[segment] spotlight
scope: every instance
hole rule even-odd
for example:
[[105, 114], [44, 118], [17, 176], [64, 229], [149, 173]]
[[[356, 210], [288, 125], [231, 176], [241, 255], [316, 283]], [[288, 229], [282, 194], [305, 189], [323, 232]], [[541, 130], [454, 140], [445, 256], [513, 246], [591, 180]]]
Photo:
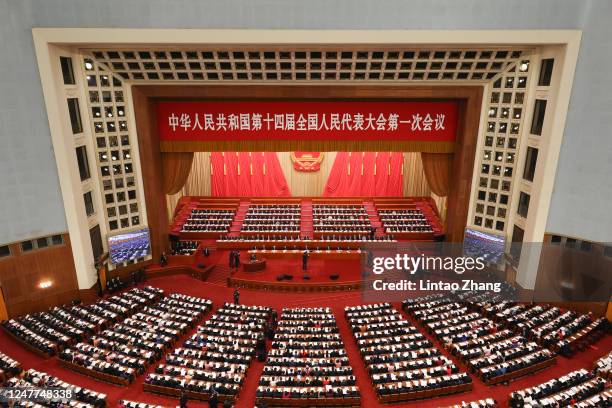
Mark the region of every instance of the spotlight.
[[46, 281], [42, 281], [39, 283], [39, 287], [42, 289], [46, 289], [52, 286], [52, 282], [48, 280]]
[[529, 66], [528, 62], [523, 62], [520, 66], [519, 68], [521, 72], [524, 72], [528, 70], [528, 66]]
[[[87, 61], [85, 63], [85, 67], [87, 70], [91, 70], [93, 68], [93, 64], [91, 62]], [[89, 80], [89, 77], [88, 78]]]

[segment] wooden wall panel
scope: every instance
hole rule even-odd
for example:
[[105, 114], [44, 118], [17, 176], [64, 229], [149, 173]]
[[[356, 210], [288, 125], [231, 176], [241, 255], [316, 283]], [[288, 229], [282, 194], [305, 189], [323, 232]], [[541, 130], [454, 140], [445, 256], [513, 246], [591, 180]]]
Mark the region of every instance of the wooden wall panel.
[[7, 311], [4, 295], [4, 293], [1, 286], [0, 287], [0, 320], [7, 320], [8, 318], [8, 309]]
[[453, 178], [450, 192], [447, 198], [446, 207], [446, 240], [452, 242], [462, 242], [467, 221], [471, 191], [471, 186], [478, 136], [478, 132], [482, 101], [482, 88], [473, 86], [461, 101], [459, 112], [459, 132], [455, 148], [452, 172]]
[[[20, 244], [11, 244], [12, 256], [0, 258], [0, 284], [2, 288], [9, 317], [45, 310], [51, 306], [69, 302], [80, 297], [70, 242], [68, 234], [63, 234], [64, 244], [22, 253], [20, 249]], [[51, 280], [52, 286], [45, 289], [39, 287], [40, 281]]]
[[137, 130], [140, 161], [147, 213], [147, 223], [150, 228], [152, 258], [158, 261], [162, 252], [168, 249], [169, 245], [168, 235], [169, 225], [167, 214], [166, 195], [163, 190], [162, 183], [162, 170], [159, 140], [155, 118], [155, 106], [153, 101], [140, 91], [144, 88], [134, 86], [132, 92], [133, 106]]

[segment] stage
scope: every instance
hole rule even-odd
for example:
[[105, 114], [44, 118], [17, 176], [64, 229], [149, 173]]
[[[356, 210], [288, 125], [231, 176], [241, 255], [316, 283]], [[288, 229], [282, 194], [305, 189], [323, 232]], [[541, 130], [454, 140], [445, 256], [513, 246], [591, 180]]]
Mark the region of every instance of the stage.
[[[187, 268], [191, 274], [230, 286], [267, 291], [331, 291], [358, 290], [363, 286], [360, 265], [367, 249], [393, 250], [404, 242], [430, 242], [444, 238], [444, 225], [434, 201], [429, 197], [210, 197], [183, 196], [174, 210], [171, 236], [176, 240], [191, 240], [200, 241], [194, 256], [182, 257], [171, 257], [168, 264], [176, 269]], [[431, 229], [427, 231], [400, 232], [390, 235], [385, 227], [385, 221], [379, 216], [392, 212], [395, 218], [406, 217], [409, 223], [411, 212], [418, 213]], [[261, 219], [282, 220], [288, 215], [290, 219], [298, 219], [299, 231], [295, 232], [266, 231], [264, 227], [257, 227], [257, 231], [244, 231], [250, 219], [256, 222]], [[190, 218], [194, 224], [210, 222], [215, 227], [218, 219], [224, 219], [226, 231], [205, 232], [186, 230], [182, 227]], [[229, 251], [240, 251], [242, 266], [237, 270], [230, 270]], [[308, 271], [302, 272], [302, 254], [307, 248], [309, 252]], [[252, 256], [265, 261], [257, 265], [244, 265]], [[342, 224], [348, 219], [359, 222], [352, 229]], [[209, 258], [202, 257], [202, 251], [206, 247], [214, 250]], [[332, 226], [330, 231], [317, 230], [317, 226]], [[358, 231], [364, 229], [370, 232], [364, 233]]]
[[[255, 240], [259, 237], [265, 237], [271, 246], [277, 243], [281, 245], [319, 245], [323, 247], [335, 244], [340, 241], [356, 243], [369, 236], [369, 227], [367, 232], [335, 231], [315, 231], [314, 227], [313, 206], [322, 205], [359, 206], [364, 208], [371, 226], [376, 228], [376, 238], [391, 234], [396, 241], [431, 241], [444, 239], [445, 225], [435, 201], [430, 197], [343, 197], [339, 198], [323, 197], [280, 197], [276, 198], [266, 197], [215, 197], [183, 196], [170, 210], [173, 214], [170, 228], [171, 234], [181, 240], [203, 240], [227, 238], [219, 241], [219, 248], [242, 248], [246, 246], [239, 239], [246, 241]], [[250, 206], [257, 205], [290, 205], [300, 206], [301, 223], [299, 231], [246, 231], [242, 228]], [[392, 232], [386, 231], [379, 215], [379, 211], [393, 211], [416, 210], [421, 212], [431, 227], [431, 231], [424, 232], [416, 231], [404, 231]], [[233, 215], [225, 231], [187, 231], [182, 228], [192, 211], [231, 211]], [[257, 243], [253, 242], [253, 246], [264, 245], [264, 242]]]
[[[238, 269], [232, 272], [228, 279], [228, 286], [270, 291], [292, 291], [299, 292], [356, 290], [361, 288], [362, 283], [361, 272], [361, 264], [358, 253], [349, 253], [351, 257], [336, 258], [330, 257], [317, 257], [315, 253], [311, 253], [306, 271], [302, 269], [302, 252], [294, 254], [277, 253], [278, 257], [266, 257], [266, 253], [260, 253], [257, 257], [266, 259], [266, 268], [260, 271], [252, 272], [246, 271], [244, 262]], [[289, 279], [281, 279], [283, 275], [292, 277]], [[331, 278], [337, 276], [335, 280]]]

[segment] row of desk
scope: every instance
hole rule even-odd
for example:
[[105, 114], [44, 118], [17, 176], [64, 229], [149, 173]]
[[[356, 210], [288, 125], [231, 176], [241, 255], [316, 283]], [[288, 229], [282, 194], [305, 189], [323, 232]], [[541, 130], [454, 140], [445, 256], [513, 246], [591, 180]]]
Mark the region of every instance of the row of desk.
[[303, 249], [316, 250], [316, 248], [333, 250], [339, 247], [343, 249], [360, 249], [366, 246], [380, 248], [395, 248], [398, 242], [394, 240], [386, 241], [371, 241], [353, 240], [349, 241], [345, 240], [217, 240], [216, 245], [218, 249], [251, 249], [255, 248], [272, 250], [273, 249], [279, 250], [290, 249]]
[[[309, 260], [317, 259], [334, 260], [359, 260], [362, 253], [362, 251], [357, 249], [358, 250], [324, 250], [316, 251], [309, 250]], [[300, 258], [303, 256], [304, 250], [248, 250], [249, 255], [255, 254], [257, 258], [274, 259], [291, 259]], [[245, 263], [245, 271], [247, 263]]]

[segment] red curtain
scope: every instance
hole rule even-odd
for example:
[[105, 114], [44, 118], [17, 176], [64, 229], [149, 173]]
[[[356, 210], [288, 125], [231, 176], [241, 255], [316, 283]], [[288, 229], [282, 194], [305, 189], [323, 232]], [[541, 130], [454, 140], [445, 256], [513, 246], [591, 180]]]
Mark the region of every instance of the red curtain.
[[421, 156], [423, 165], [424, 172], [430, 188], [432, 192], [439, 196], [448, 196], [450, 189], [450, 183], [452, 170], [453, 154], [435, 153], [429, 153], [421, 152]]
[[347, 152], [338, 152], [327, 180], [323, 195], [326, 196], [341, 196], [343, 192], [347, 190], [346, 183], [348, 179], [347, 174], [347, 168], [349, 156]]
[[185, 153], [161, 153], [161, 159], [163, 180], [162, 183], [164, 192], [170, 195], [175, 194], [180, 191], [185, 184], [190, 173], [194, 157], [194, 152], [187, 152]]
[[275, 152], [212, 152], [211, 157], [211, 192], [212, 196], [240, 196], [287, 197], [291, 195], [277, 156]]
[[324, 190], [324, 196], [330, 197], [365, 196], [403, 196], [403, 153], [399, 152], [338, 152]]

